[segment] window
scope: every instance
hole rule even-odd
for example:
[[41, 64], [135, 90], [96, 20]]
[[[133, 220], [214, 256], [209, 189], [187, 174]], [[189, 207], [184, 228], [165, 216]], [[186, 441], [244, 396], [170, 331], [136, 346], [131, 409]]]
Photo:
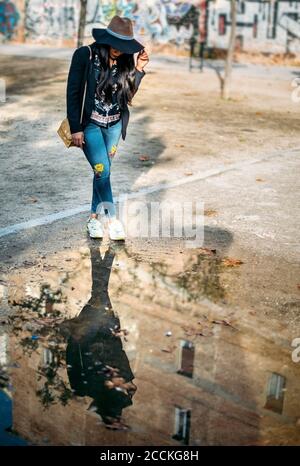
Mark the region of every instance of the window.
[[274, 3], [274, 4], [270, 2], [268, 5], [267, 34], [267, 38], [270, 39], [275, 39], [276, 37], [276, 31], [278, 12], [278, 2]]
[[286, 382], [286, 378], [276, 373], [272, 373], [268, 381], [267, 392], [267, 397], [266, 401], [265, 408], [275, 412], [281, 414], [283, 409], [284, 395], [284, 391]]
[[224, 14], [220, 14], [218, 20], [219, 20], [218, 25], [218, 31], [219, 35], [226, 35], [226, 15]]
[[253, 28], [253, 38], [257, 38], [257, 34], [258, 20], [258, 15], [254, 15]]
[[245, 14], [245, 0], [240, 0], [237, 5], [238, 9], [237, 7], [237, 13], [240, 14]]
[[5, 366], [7, 363], [7, 353], [8, 339], [6, 334], [0, 336], [0, 367], [1, 365]]
[[176, 373], [189, 377], [193, 378], [194, 356], [195, 349], [193, 343], [189, 341], [185, 340], [181, 340], [180, 342], [179, 355], [179, 368]]
[[174, 439], [180, 441], [184, 444], [187, 445], [189, 444], [190, 422], [190, 418], [191, 412], [187, 409], [183, 409], [179, 407], [175, 407], [175, 434], [171, 437]]
[[43, 351], [43, 364], [46, 365], [50, 365], [53, 361], [53, 354], [51, 350], [47, 348], [44, 348]]

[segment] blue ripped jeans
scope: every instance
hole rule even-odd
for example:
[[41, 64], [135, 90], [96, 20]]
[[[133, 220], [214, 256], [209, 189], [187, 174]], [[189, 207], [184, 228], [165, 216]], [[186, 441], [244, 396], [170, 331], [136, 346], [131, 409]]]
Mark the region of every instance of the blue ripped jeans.
[[116, 211], [114, 205], [110, 179], [111, 163], [117, 149], [122, 129], [122, 120], [119, 120], [117, 123], [107, 128], [99, 126], [91, 121], [84, 129], [84, 136], [85, 144], [83, 144], [83, 151], [94, 172], [91, 209], [91, 213], [99, 213], [103, 205], [105, 214], [111, 217], [116, 215]]

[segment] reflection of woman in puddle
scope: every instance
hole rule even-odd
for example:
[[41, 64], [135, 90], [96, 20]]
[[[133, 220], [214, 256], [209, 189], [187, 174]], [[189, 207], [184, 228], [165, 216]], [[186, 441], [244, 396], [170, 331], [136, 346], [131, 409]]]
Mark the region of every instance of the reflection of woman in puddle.
[[107, 289], [114, 253], [110, 250], [106, 251], [103, 261], [99, 249], [91, 248], [92, 270], [92, 294], [90, 299], [77, 317], [62, 324], [62, 331], [68, 337], [66, 355], [69, 380], [75, 395], [80, 396], [88, 396], [94, 399], [89, 408], [100, 415], [107, 428], [118, 429], [127, 429], [128, 427], [121, 419], [122, 409], [132, 404], [132, 398], [137, 388], [133, 382], [134, 376], [131, 370], [127, 356], [122, 347], [120, 323], [112, 308]]

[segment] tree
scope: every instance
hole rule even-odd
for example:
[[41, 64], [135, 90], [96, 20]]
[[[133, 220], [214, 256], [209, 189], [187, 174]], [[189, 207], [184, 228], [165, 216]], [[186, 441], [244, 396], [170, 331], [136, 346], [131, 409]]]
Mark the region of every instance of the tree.
[[86, 23], [87, 5], [87, 1], [89, 0], [80, 0], [80, 12], [79, 23], [77, 41], [77, 47], [83, 46], [84, 34]]
[[229, 98], [232, 70], [232, 62], [235, 45], [236, 33], [236, 22], [237, 10], [236, 6], [237, 0], [230, 0], [231, 5], [230, 12], [231, 26], [229, 42], [227, 52], [225, 64], [224, 77], [221, 81], [221, 97], [225, 99]]

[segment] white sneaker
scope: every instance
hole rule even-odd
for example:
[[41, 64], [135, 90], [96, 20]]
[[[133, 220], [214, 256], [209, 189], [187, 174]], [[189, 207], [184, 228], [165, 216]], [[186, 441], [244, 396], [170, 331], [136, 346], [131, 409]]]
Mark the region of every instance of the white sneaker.
[[96, 218], [89, 218], [87, 224], [87, 230], [89, 234], [90, 238], [103, 238], [103, 228], [102, 230], [101, 222]]
[[123, 240], [126, 238], [126, 234], [125, 233], [124, 228], [120, 220], [116, 219], [115, 218], [112, 222], [108, 222], [108, 230], [110, 239], [115, 240]]

